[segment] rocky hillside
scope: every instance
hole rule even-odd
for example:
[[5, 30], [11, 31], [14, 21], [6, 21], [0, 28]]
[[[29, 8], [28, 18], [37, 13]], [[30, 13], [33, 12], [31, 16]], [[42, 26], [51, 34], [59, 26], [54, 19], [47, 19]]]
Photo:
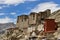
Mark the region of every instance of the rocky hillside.
[[1, 24], [0, 22], [0, 34], [4, 33], [6, 31], [4, 30], [12, 27], [14, 27], [17, 26], [13, 23], [7, 23]]

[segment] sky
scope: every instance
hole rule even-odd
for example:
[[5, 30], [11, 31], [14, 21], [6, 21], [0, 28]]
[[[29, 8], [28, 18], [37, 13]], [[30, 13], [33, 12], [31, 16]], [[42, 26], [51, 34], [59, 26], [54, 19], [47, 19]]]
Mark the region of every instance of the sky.
[[52, 12], [56, 11], [60, 9], [60, 0], [0, 0], [0, 23], [7, 23], [12, 22], [16, 24], [17, 19], [17, 15], [18, 16], [25, 14], [27, 15], [31, 13], [32, 12], [38, 12], [43, 11], [47, 9], [51, 9], [51, 13]]

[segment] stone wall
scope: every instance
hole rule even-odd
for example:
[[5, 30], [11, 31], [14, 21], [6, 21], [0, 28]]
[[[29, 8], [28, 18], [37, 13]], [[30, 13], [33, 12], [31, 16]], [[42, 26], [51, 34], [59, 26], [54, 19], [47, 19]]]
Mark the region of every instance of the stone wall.
[[51, 13], [52, 12], [48, 9], [42, 12], [37, 13], [33, 12], [32, 12], [28, 15], [24, 15], [18, 16], [16, 26], [20, 28], [28, 27], [33, 24], [34, 25], [38, 25], [42, 22], [41, 21], [48, 17]]
[[20, 15], [22, 16], [18, 16], [17, 22], [16, 26], [17, 24], [17, 28], [18, 26], [21, 30], [21, 28], [25, 28], [29, 26], [28, 17], [28, 15]]

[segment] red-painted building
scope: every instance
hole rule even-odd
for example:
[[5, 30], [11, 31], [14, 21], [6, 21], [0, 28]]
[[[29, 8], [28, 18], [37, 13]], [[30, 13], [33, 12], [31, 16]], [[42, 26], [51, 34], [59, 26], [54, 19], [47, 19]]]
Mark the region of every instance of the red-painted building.
[[44, 32], [55, 32], [57, 29], [57, 27], [54, 19], [45, 19], [44, 24]]

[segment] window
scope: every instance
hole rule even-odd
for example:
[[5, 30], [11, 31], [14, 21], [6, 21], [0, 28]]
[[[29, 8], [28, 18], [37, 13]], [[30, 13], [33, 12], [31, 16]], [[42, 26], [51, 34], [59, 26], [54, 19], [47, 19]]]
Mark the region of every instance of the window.
[[19, 22], [19, 18], [18, 16], [17, 23]]
[[23, 19], [26, 21], [26, 18]]
[[41, 18], [41, 20], [44, 20], [44, 18]]
[[23, 18], [22, 21], [23, 23]]
[[23, 17], [22, 15], [21, 20], [23, 23]]
[[33, 15], [33, 21], [35, 19], [35, 15]]
[[54, 29], [57, 30], [57, 28]]

